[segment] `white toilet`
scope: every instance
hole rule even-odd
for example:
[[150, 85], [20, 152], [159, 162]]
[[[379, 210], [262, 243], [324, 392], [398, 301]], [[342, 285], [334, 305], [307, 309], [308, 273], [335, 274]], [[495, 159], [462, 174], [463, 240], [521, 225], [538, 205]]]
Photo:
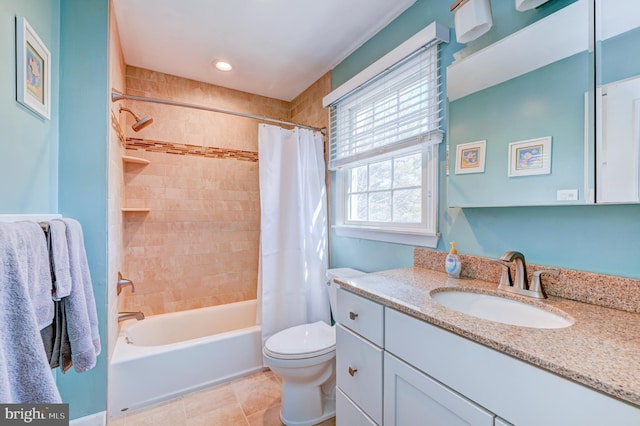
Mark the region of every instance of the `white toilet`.
[[[335, 416], [335, 328], [322, 321], [300, 325], [283, 330], [268, 338], [263, 349], [264, 364], [283, 379], [282, 390], [280, 419], [286, 426], [301, 426], [314, 425]], [[348, 267], [327, 270], [327, 282], [331, 308], [335, 317], [338, 286], [334, 283], [333, 278], [347, 278], [364, 274]]]

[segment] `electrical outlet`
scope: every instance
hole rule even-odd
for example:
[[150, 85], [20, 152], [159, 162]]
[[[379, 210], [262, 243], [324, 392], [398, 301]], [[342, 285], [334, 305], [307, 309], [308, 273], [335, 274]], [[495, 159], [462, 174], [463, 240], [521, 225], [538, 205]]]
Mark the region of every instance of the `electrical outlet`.
[[557, 200], [560, 201], [577, 201], [578, 199], [578, 189], [567, 189], [565, 190], [557, 190]]

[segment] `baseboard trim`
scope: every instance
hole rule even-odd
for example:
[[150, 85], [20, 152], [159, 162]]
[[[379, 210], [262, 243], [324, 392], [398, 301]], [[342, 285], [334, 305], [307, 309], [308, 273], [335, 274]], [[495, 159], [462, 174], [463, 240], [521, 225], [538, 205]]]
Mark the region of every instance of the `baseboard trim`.
[[96, 413], [76, 419], [70, 421], [69, 426], [106, 426], [106, 410], [101, 412]]

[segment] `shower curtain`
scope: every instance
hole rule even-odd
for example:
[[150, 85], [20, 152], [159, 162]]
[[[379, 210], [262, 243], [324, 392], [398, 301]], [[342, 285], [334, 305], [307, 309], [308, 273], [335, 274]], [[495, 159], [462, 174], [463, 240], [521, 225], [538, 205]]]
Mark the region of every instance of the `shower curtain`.
[[321, 133], [299, 128], [288, 130], [272, 125], [260, 124], [259, 129], [259, 172], [261, 219], [260, 258], [258, 288], [258, 304], [261, 314], [258, 319], [262, 324], [263, 344], [272, 334], [289, 327], [321, 320], [330, 323], [330, 311], [326, 284], [327, 256], [327, 210], [323, 140]]

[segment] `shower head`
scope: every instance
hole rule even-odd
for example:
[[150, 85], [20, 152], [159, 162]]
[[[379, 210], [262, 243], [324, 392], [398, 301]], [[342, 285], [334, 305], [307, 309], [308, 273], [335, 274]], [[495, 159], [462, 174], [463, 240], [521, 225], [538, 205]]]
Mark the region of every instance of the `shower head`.
[[132, 125], [132, 129], [136, 132], [140, 131], [140, 130], [149, 125], [153, 123], [153, 118], [149, 116], [145, 116]]
[[149, 116], [146, 116], [141, 119], [134, 113], [129, 109], [121, 106], [119, 112], [125, 111], [129, 113], [133, 116], [136, 121], [132, 126], [132, 129], [136, 132], [140, 131], [141, 130], [149, 125], [153, 122], [153, 118]]

